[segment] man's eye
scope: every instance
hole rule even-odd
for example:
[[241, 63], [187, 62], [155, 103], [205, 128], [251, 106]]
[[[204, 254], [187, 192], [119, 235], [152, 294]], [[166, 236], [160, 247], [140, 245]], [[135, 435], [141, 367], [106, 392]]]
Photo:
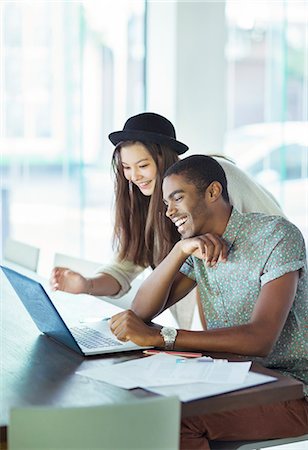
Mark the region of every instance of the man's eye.
[[178, 196], [173, 199], [177, 202], [181, 200], [182, 200], [183, 196]]

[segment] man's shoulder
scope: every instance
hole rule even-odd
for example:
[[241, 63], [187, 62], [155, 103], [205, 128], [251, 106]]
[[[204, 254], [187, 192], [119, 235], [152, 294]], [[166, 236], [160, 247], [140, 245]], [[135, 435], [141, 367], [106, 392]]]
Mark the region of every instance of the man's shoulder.
[[240, 213], [245, 221], [249, 222], [249, 221], [262, 224], [280, 224], [287, 227], [292, 226], [296, 227], [295, 226], [294, 224], [284, 217], [283, 216], [275, 215], [271, 215], [263, 213], [255, 212], [246, 212], [244, 213]]
[[270, 215], [259, 213], [252, 212], [252, 213], [242, 213], [243, 221], [243, 226], [251, 226], [260, 231], [266, 235], [274, 233], [272, 232], [278, 233], [281, 235], [295, 235], [299, 237], [303, 237], [301, 233], [297, 226], [285, 218], [281, 216], [275, 215]]

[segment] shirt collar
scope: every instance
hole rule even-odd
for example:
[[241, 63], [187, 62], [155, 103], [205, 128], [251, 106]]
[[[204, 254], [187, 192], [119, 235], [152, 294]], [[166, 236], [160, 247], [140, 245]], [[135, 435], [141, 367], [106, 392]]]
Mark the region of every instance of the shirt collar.
[[227, 226], [222, 236], [222, 238], [226, 241], [227, 245], [229, 251], [234, 242], [242, 224], [243, 219], [243, 215], [234, 207], [233, 206], [232, 210]]

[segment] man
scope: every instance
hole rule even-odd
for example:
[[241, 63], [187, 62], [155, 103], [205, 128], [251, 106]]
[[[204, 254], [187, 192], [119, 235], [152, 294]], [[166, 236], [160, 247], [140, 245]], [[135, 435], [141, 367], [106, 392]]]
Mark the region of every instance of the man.
[[[166, 215], [173, 221], [183, 239], [175, 245], [170, 253], [145, 281], [138, 292], [132, 306], [132, 310], [113, 316], [110, 327], [118, 338], [124, 340], [129, 339], [138, 344], [192, 350], [227, 352], [243, 355], [256, 359], [265, 366], [279, 370], [304, 382], [306, 395], [308, 395], [308, 298], [307, 267], [304, 240], [298, 229], [284, 218], [256, 213], [241, 214], [230, 205], [225, 174], [221, 166], [212, 158], [202, 155], [194, 155], [178, 162], [166, 171], [163, 183], [164, 201], [167, 207]], [[214, 439], [223, 440], [262, 439], [300, 435], [308, 432], [308, 402], [304, 399], [260, 407], [248, 408], [221, 414], [205, 415], [183, 420], [181, 432], [181, 449], [209, 449], [208, 440]], [[189, 331], [163, 327], [161, 330], [148, 326], [148, 322], [166, 307], [178, 301], [198, 284], [207, 326], [206, 331]]]

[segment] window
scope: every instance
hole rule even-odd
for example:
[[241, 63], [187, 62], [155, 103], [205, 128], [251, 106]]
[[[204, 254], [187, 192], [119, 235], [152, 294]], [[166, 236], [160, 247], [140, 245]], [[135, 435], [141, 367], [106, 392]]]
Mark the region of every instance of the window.
[[42, 248], [42, 272], [49, 273], [52, 263], [53, 253], [57, 251], [98, 261], [105, 261], [111, 255], [112, 213], [113, 182], [111, 176], [111, 159], [113, 147], [107, 138], [110, 132], [121, 128], [127, 116], [144, 110], [144, 1], [138, 0], [127, 1], [117, 0], [98, 2], [89, 0], [73, 2], [4, 2], [0, 5], [2, 22], [1, 28], [3, 79], [1, 90], [3, 109], [1, 144], [1, 192], [5, 213], [2, 218], [2, 239], [9, 235]]
[[227, 155], [233, 158], [239, 166], [246, 170], [276, 196], [287, 216], [299, 227], [307, 239], [308, 233], [307, 207], [308, 203], [308, 123], [307, 110], [308, 88], [307, 58], [308, 53], [307, 42], [308, 8], [307, 2], [284, 0], [264, 2], [253, 2], [226, 0], [226, 14], [229, 34], [226, 53], [228, 64], [228, 131], [225, 150]]

